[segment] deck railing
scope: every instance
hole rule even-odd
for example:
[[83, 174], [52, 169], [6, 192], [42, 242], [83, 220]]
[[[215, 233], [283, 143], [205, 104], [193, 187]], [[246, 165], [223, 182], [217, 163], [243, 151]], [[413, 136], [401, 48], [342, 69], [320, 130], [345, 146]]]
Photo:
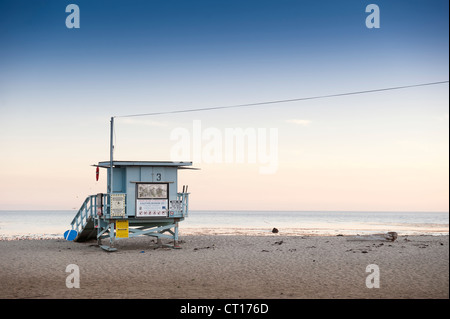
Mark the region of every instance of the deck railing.
[[181, 201], [181, 212], [183, 217], [187, 217], [188, 215], [188, 207], [189, 197], [189, 193], [183, 192], [179, 193], [177, 193], [177, 200], [180, 201]]
[[[73, 219], [71, 223], [73, 229], [79, 232], [85, 227], [90, 218], [94, 218], [97, 211], [97, 195], [89, 195], [85, 200], [78, 211], [76, 215]], [[107, 203], [108, 194], [103, 194], [103, 203]]]

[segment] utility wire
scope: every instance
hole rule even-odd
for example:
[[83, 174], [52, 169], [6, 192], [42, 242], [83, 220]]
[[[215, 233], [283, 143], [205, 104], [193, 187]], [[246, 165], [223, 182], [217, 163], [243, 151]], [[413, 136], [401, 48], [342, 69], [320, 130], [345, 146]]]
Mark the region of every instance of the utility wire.
[[169, 114], [184, 113], [215, 110], [235, 108], [249, 107], [265, 105], [301, 101], [321, 99], [364, 94], [404, 89], [427, 86], [449, 83], [448, 79], [447, 81], [442, 81], [425, 83], [385, 88], [350, 92], [315, 96], [281, 100], [270, 101], [254, 103], [236, 105], [224, 106], [210, 107], [200, 108], [194, 108], [190, 109], [169, 111], [148, 113], [114, 116], [117, 118], [135, 117], [144, 116], [151, 116]]

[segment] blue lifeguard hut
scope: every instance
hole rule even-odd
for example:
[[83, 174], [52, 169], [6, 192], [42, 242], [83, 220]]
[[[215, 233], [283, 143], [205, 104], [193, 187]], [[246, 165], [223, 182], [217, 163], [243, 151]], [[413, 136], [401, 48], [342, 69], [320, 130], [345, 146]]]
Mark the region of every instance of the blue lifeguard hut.
[[[91, 239], [96, 239], [102, 248], [109, 251], [115, 250], [113, 246], [116, 239], [129, 238], [143, 235], [156, 237], [160, 246], [162, 238], [172, 239], [174, 248], [178, 248], [178, 223], [188, 216], [188, 208], [189, 194], [186, 186], [182, 186], [182, 191], [178, 192], [178, 170], [189, 168], [193, 162], [166, 162], [144, 161], [113, 161], [112, 168], [110, 161], [98, 162], [97, 168], [106, 168], [108, 172], [108, 193], [88, 196], [72, 221], [72, 228], [78, 232], [75, 241], [85, 241]], [[105, 238], [109, 238], [109, 246], [103, 246], [100, 241]]]
[[[95, 165], [97, 169], [97, 177], [100, 168], [107, 169], [107, 192], [88, 196], [74, 218], [71, 223], [72, 229], [75, 236], [74, 240], [79, 242], [96, 238], [101, 248], [107, 251], [115, 251], [114, 245], [115, 239], [129, 238], [139, 236], [149, 236], [156, 237], [158, 246], [162, 246], [161, 238], [173, 239], [173, 246], [165, 245], [178, 249], [178, 223], [188, 216], [189, 195], [187, 186], [183, 186], [182, 191], [178, 191], [178, 169], [191, 169], [192, 162], [124, 161], [114, 161], [113, 156], [114, 144], [113, 146], [114, 117], [111, 117], [110, 142], [110, 160], [101, 162]], [[109, 246], [102, 244], [102, 239], [109, 238]]]

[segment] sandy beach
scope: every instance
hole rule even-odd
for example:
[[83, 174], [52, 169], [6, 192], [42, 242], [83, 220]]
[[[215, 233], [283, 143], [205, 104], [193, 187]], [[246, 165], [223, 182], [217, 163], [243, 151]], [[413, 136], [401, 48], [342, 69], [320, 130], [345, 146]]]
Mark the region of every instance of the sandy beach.
[[[182, 236], [181, 249], [156, 248], [152, 238], [135, 238], [115, 242], [118, 252], [110, 253], [102, 251], [95, 242], [77, 243], [58, 239], [36, 240], [0, 240], [0, 298], [214, 298], [282, 298], [449, 298], [449, 236], [400, 236], [395, 242], [367, 241], [349, 241], [347, 236], [285, 236], [276, 234], [268, 236], [223, 236], [219, 235], [193, 236]], [[80, 288], [66, 288], [66, 278], [71, 274], [65, 270], [69, 264], [78, 265], [80, 273]], [[366, 278], [372, 273], [366, 272], [366, 267], [372, 263], [379, 267], [380, 288], [366, 288]]]

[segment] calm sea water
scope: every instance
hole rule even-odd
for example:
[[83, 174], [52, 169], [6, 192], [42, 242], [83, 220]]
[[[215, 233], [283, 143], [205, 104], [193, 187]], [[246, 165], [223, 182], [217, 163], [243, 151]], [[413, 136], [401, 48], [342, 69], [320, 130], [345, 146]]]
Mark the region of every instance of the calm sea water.
[[[439, 235], [449, 235], [449, 214], [445, 212], [354, 212], [310, 211], [191, 211], [189, 215], [180, 225], [180, 235], [187, 234], [255, 234], [259, 235], [270, 234], [273, 228], [277, 228], [280, 234], [287, 235], [297, 235], [324, 234], [328, 235], [343, 234], [358, 234], [395, 231], [402, 235], [424, 234]], [[0, 238], [11, 238], [23, 236], [40, 237], [61, 237], [65, 230], [70, 229], [70, 223], [75, 215], [76, 211], [0, 211]]]

